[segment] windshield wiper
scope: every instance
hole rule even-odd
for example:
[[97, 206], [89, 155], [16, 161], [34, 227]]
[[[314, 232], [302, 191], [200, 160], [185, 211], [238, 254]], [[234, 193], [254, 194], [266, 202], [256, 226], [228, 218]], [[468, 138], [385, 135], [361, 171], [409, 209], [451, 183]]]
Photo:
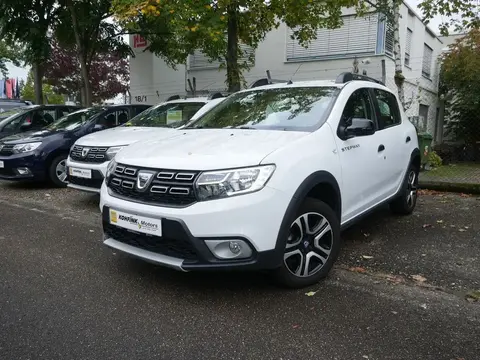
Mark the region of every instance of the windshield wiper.
[[248, 129], [257, 130], [257, 128], [249, 126], [237, 126], [239, 127], [235, 127], [235, 129]]

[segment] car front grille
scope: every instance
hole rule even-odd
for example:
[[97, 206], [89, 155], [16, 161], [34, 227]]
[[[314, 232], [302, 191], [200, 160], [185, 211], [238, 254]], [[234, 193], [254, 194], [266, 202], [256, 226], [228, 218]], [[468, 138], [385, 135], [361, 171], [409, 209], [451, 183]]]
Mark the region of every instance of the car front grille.
[[102, 163], [108, 160], [106, 153], [109, 147], [89, 147], [74, 145], [70, 152], [70, 158], [75, 161], [87, 163]]
[[172, 239], [164, 237], [160, 237], [127, 230], [104, 221], [103, 224], [103, 229], [106, 236], [122, 243], [159, 254], [187, 260], [195, 260], [199, 258], [192, 244], [184, 240], [178, 239]]
[[0, 155], [12, 155], [13, 153], [13, 151], [14, 145], [1, 145], [0, 143]]
[[[185, 207], [191, 205], [197, 201], [194, 190], [194, 183], [199, 174], [199, 171], [193, 171], [157, 169], [146, 169], [127, 165], [117, 164], [113, 174], [110, 177], [108, 185], [114, 196], [126, 198], [138, 202], [161, 206]], [[152, 178], [144, 189], [139, 189], [137, 182], [139, 173], [148, 173]]]

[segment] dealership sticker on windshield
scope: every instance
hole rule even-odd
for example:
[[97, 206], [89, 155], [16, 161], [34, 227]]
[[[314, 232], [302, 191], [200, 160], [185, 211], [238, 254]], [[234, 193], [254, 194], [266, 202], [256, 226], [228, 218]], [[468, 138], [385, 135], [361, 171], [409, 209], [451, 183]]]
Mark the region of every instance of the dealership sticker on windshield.
[[91, 179], [92, 177], [92, 171], [89, 169], [84, 169], [69, 167], [69, 172], [70, 176], [72, 176], [82, 178]]
[[111, 209], [110, 210], [110, 224], [111, 224], [130, 230], [152, 235], [158, 236], [162, 236], [161, 220], [140, 216], [130, 214]]
[[0, 161], [0, 168], [4, 168], [4, 162], [2, 161]]

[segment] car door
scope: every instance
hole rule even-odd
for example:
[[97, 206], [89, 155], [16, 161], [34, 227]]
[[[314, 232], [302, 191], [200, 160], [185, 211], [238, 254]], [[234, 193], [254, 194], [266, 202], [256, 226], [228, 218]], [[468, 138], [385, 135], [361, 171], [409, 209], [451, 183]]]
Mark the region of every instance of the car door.
[[378, 144], [376, 133], [365, 135], [359, 134], [347, 139], [341, 134], [342, 128], [348, 128], [349, 123], [354, 119], [361, 119], [372, 120], [375, 132], [376, 131], [376, 119], [375, 108], [368, 88], [362, 88], [353, 92], [346, 103], [339, 123], [336, 136], [337, 150], [341, 164], [342, 174], [342, 202], [343, 212], [342, 222], [345, 222], [355, 217], [372, 206], [382, 198], [383, 194], [379, 188], [382, 182], [381, 176], [383, 163], [383, 157], [379, 153]]
[[405, 146], [406, 142], [407, 134], [403, 134], [401, 126], [402, 120], [398, 101], [395, 95], [391, 92], [376, 88], [371, 90], [372, 95], [375, 104], [378, 122], [378, 130], [376, 134], [378, 145], [384, 148], [383, 154], [384, 160], [382, 167], [382, 174], [383, 182], [382, 187], [386, 197], [394, 195], [397, 191], [400, 184], [403, 179], [410, 156], [406, 151], [407, 146]]

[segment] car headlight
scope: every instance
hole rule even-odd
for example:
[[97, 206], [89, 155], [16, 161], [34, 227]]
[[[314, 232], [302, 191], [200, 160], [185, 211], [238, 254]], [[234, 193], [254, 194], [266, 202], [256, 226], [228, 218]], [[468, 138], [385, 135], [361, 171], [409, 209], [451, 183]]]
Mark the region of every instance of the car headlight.
[[106, 154], [108, 159], [113, 159], [117, 153], [125, 147], [126, 146], [117, 146], [115, 147], [111, 147], [107, 150]]
[[116, 160], [111, 160], [108, 165], [107, 168], [105, 176], [105, 181], [108, 182], [110, 177], [113, 173], [117, 164], [115, 161]]
[[201, 201], [223, 198], [250, 193], [260, 190], [264, 187], [272, 175], [275, 169], [275, 165], [265, 165], [252, 167], [205, 172], [201, 173], [196, 182], [195, 186], [198, 197]]
[[33, 151], [39, 147], [42, 143], [40, 142], [34, 142], [30, 143], [20, 144], [14, 146], [13, 148], [13, 152], [19, 154], [17, 153], [21, 153]]

